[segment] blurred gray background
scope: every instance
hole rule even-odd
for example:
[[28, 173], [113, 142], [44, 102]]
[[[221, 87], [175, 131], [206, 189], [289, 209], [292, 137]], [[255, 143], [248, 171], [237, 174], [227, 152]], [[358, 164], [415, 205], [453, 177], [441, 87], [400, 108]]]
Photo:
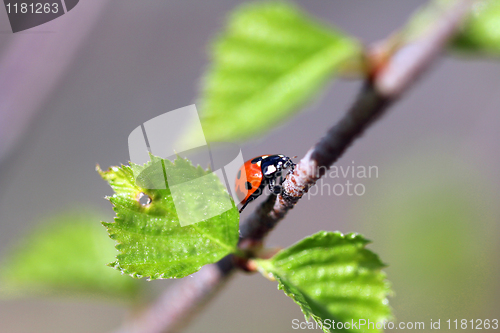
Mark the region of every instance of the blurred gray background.
[[[85, 0], [69, 13], [52, 22], [21, 33], [12, 34], [4, 10], [0, 12], [0, 111], [0, 256], [42, 219], [74, 207], [97, 211], [109, 222], [113, 217], [111, 206], [103, 197], [113, 192], [94, 170], [97, 162], [104, 168], [129, 161], [127, 137], [134, 128], [153, 117], [196, 101], [199, 77], [207, 66], [206, 45], [223, 24], [225, 15], [242, 1], [177, 1]], [[418, 321], [466, 319], [500, 319], [500, 300], [498, 250], [500, 181], [500, 62], [445, 58], [353, 146], [337, 164], [378, 166], [379, 178], [352, 180], [364, 184], [367, 192], [362, 196], [315, 195], [302, 200], [268, 238], [268, 246], [287, 246], [319, 230], [357, 231], [374, 241], [371, 246], [389, 266], [386, 271], [396, 293], [390, 300], [399, 321]], [[270, 282], [258, 275], [239, 274], [188, 328], [186, 332], [292, 332], [292, 318], [304, 320], [299, 308]], [[106, 332], [118, 326], [129, 314], [129, 308], [100, 302], [38, 298], [0, 301], [0, 332]], [[297, 116], [267, 136], [241, 144], [245, 158], [272, 153], [302, 156], [345, 111], [360, 87], [357, 81], [337, 81], [324, 89], [319, 99]], [[319, 19], [331, 23], [369, 43], [385, 37], [404, 23], [408, 17], [423, 1], [376, 0], [310, 1], [296, 3]], [[151, 282], [156, 290], [162, 290], [173, 283], [167, 280]], [[326, 178], [322, 184], [334, 185], [339, 179]]]

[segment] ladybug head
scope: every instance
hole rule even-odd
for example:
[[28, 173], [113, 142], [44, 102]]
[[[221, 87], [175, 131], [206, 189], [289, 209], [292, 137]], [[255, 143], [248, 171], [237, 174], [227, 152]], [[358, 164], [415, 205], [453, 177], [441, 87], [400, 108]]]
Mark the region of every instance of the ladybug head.
[[262, 171], [265, 178], [274, 178], [281, 177], [283, 171], [292, 167], [292, 171], [295, 165], [290, 158], [284, 155], [272, 155], [262, 160]]
[[282, 155], [281, 154], [281, 158], [283, 165], [283, 169], [286, 169], [291, 167], [293, 171], [293, 167], [295, 166], [295, 163], [290, 159], [292, 158]]

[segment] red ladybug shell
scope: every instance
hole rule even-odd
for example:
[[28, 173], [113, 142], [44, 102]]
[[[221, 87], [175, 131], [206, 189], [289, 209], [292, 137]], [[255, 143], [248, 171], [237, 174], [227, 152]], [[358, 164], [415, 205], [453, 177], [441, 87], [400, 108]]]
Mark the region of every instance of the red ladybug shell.
[[263, 175], [261, 167], [261, 162], [251, 163], [256, 159], [252, 159], [245, 162], [238, 172], [235, 183], [236, 194], [241, 204], [245, 204], [249, 198], [253, 194], [262, 186]]
[[291, 168], [292, 171], [295, 165], [290, 158], [284, 155], [263, 155], [254, 158], [244, 163], [237, 175], [235, 185], [235, 192], [242, 206], [239, 211], [241, 212], [246, 206], [250, 202], [260, 196], [267, 184], [272, 192], [276, 194], [281, 191], [281, 185], [284, 179], [283, 174], [284, 170]]

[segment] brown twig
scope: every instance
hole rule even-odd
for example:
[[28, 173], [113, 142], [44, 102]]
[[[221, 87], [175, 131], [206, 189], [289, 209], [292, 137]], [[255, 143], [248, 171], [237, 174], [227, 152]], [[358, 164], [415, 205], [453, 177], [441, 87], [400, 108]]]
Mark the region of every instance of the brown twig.
[[130, 318], [122, 328], [118, 329], [115, 333], [130, 333], [135, 332], [139, 333], [158, 332], [177, 332], [188, 324], [190, 318], [202, 308], [216, 293], [225, 283], [230, 277], [235, 270], [232, 256], [227, 256], [216, 264], [206, 265], [198, 272], [191, 277], [187, 277], [179, 281], [174, 287], [170, 288], [163, 294], [143, 313], [136, 317]]
[[266, 209], [266, 203], [253, 212], [241, 227], [241, 231], [243, 239], [262, 239], [275, 226], [309, 189], [343, 153], [351, 144], [354, 140], [360, 136], [366, 128], [386, 110], [392, 100], [379, 94], [370, 80], [364, 87], [358, 96], [354, 104], [344, 117], [335, 125], [327, 133], [305, 156], [297, 165], [293, 173], [289, 175], [283, 184], [283, 193], [274, 202], [274, 206]]
[[[250, 227], [249, 237], [262, 237], [274, 227], [309, 189], [344, 152], [351, 145], [353, 141], [361, 136], [366, 128], [379, 118], [396, 99], [429, 68], [432, 63], [444, 49], [459, 27], [475, 0], [460, 0], [436, 22], [434, 27], [428, 30], [428, 34], [398, 49], [388, 61], [381, 70], [375, 69], [377, 75], [372, 77], [365, 85], [352, 106], [342, 119], [328, 131], [326, 135], [313, 147], [307, 153], [284, 183], [284, 194], [278, 197], [272, 209], [266, 214], [262, 215], [262, 210], [256, 210], [246, 222]], [[272, 226], [267, 230], [263, 230], [261, 221], [265, 221], [265, 225]]]
[[[283, 183], [284, 193], [276, 198], [272, 196], [256, 209], [241, 225], [240, 247], [250, 247], [260, 243], [263, 239], [310, 188], [369, 126], [383, 114], [393, 102], [401, 96], [433, 62], [444, 49], [447, 43], [459, 28], [462, 20], [468, 12], [475, 0], [459, 0], [435, 22], [433, 29], [428, 29], [428, 33], [396, 50], [388, 59], [382, 68], [375, 68], [352, 106], [341, 120], [314, 146], [310, 149]], [[228, 256], [219, 263], [205, 266], [195, 277], [181, 282], [173, 291], [169, 291], [139, 317], [135, 319], [118, 332], [123, 333], [127, 332], [160, 333], [172, 332], [185, 324], [192, 315], [215, 294], [215, 290], [221, 286], [236, 266], [232, 256]]]

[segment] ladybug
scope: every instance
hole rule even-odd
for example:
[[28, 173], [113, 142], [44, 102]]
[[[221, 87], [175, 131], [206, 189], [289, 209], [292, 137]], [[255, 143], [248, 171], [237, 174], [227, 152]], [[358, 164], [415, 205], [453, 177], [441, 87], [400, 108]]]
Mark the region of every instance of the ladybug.
[[278, 195], [281, 191], [281, 185], [285, 178], [286, 174], [282, 174], [284, 170], [289, 169], [293, 172], [295, 165], [290, 158], [284, 155], [261, 155], [245, 162], [238, 172], [235, 183], [235, 188], [236, 194], [242, 206], [239, 211], [241, 213], [248, 203], [254, 200], [262, 194], [267, 184], [271, 192]]

